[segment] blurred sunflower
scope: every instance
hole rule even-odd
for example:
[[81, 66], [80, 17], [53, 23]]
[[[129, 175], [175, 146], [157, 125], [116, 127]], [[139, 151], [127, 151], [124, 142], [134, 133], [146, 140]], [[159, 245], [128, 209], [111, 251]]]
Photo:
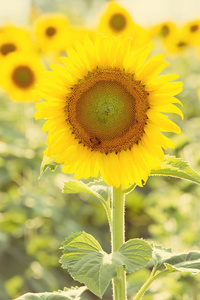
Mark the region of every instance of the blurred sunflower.
[[187, 36], [186, 36], [184, 31], [182, 30], [177, 30], [176, 33], [175, 33], [169, 37], [169, 38], [164, 41], [164, 44], [168, 52], [168, 54], [176, 55], [178, 54], [179, 56], [181, 52], [185, 53], [185, 51], [189, 49], [191, 46], [190, 38]]
[[196, 45], [200, 45], [200, 20], [195, 20], [186, 24], [183, 28], [183, 36], [187, 37], [187, 40], [188, 38], [190, 44]]
[[71, 28], [69, 25], [68, 21], [64, 15], [58, 14], [47, 14], [41, 16], [35, 21], [34, 28], [36, 43], [41, 51], [45, 52], [50, 51], [54, 51], [59, 52], [65, 50], [67, 46], [71, 44]]
[[170, 40], [168, 39], [173, 39], [173, 38], [177, 33], [177, 28], [174, 23], [170, 22], [171, 21], [167, 21], [162, 23], [154, 26], [150, 29], [150, 36], [164, 42]]
[[98, 27], [97, 32], [101, 33], [106, 36], [116, 36], [120, 35], [132, 37], [133, 39], [133, 45], [132, 43], [133, 50], [143, 46], [150, 42], [150, 36], [147, 30], [146, 30], [140, 26], [134, 23], [131, 17], [127, 11], [116, 3], [115, 2], [111, 2], [107, 5], [106, 6], [106, 10], [102, 16]]
[[132, 52], [132, 38], [114, 37], [106, 38], [100, 35], [93, 42], [87, 37], [82, 45], [76, 41], [76, 50], [68, 49], [68, 57], [60, 58], [66, 68], [56, 65], [51, 65], [53, 72], [46, 72], [47, 77], [41, 80], [36, 91], [48, 101], [35, 104], [38, 110], [35, 114], [36, 119], [44, 118], [48, 119], [43, 128], [43, 132], [48, 131], [47, 144], [48, 148], [44, 153], [50, 157], [57, 156], [56, 162], [64, 163], [62, 171], [68, 173], [75, 173], [75, 178], [97, 177], [99, 173], [109, 185], [119, 187], [120, 184], [127, 188], [131, 184], [136, 183], [141, 186], [141, 179], [146, 181], [152, 168], [160, 168], [160, 162], [165, 158], [162, 148], [173, 147], [173, 142], [168, 138], [162, 135], [160, 131], [180, 133], [180, 128], [161, 113], [178, 113], [182, 118], [182, 111], [172, 103], [181, 103], [174, 96], [182, 90], [182, 82], [168, 82], [177, 78], [177, 75], [168, 75], [158, 76], [161, 71], [169, 64], [164, 61], [165, 56], [161, 54], [154, 56], [145, 63], [152, 49], [152, 44]]
[[131, 36], [133, 35], [133, 32], [136, 27], [131, 17], [127, 11], [116, 3], [111, 1], [105, 8], [105, 11], [100, 20], [100, 22], [98, 28], [98, 32], [103, 34], [107, 36], [116, 36], [120, 35]]
[[32, 51], [34, 47], [34, 46], [29, 36], [28, 32], [20, 28], [14, 27], [16, 26], [5, 26], [1, 28], [0, 29], [0, 60], [6, 58], [10, 53], [20, 51]]
[[9, 55], [9, 57], [2, 63], [1, 68], [0, 83], [2, 87], [5, 91], [9, 93], [10, 97], [14, 100], [21, 102], [26, 102], [39, 100], [41, 98], [38, 96], [33, 94], [32, 91], [35, 85], [38, 81], [41, 72], [44, 72], [44, 67], [40, 61], [38, 56], [34, 53], [28, 52], [30, 53], [24, 52], [17, 52]]

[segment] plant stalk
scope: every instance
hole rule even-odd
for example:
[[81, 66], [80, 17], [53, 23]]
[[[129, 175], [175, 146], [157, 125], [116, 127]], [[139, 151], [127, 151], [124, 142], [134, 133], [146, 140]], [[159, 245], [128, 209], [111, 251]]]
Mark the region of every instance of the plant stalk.
[[160, 277], [161, 277], [169, 273], [170, 273], [170, 271], [166, 269], [160, 272], [156, 275], [155, 276], [156, 269], [155, 267], [152, 271], [152, 272], [149, 278], [148, 279], [143, 285], [136, 295], [133, 299], [134, 300], [138, 300], [142, 299], [142, 298], [149, 287], [154, 281]]
[[[125, 210], [125, 194], [124, 194], [121, 186], [118, 188], [113, 187], [112, 190], [112, 206], [111, 210], [112, 216], [112, 231], [111, 235], [112, 235], [111, 241], [112, 247], [112, 252], [116, 251], [124, 244], [125, 240], [125, 224], [124, 220]], [[117, 276], [113, 279], [112, 283], [113, 287], [113, 300], [125, 300], [127, 299], [126, 290], [126, 275], [123, 266], [117, 269]]]

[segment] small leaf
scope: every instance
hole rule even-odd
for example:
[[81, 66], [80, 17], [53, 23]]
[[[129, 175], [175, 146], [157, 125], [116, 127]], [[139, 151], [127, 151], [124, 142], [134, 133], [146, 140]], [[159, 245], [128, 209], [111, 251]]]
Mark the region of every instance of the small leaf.
[[[83, 183], [82, 181], [74, 180], [70, 180], [64, 183], [64, 187], [63, 192], [66, 193], [83, 193], [91, 195], [97, 198], [98, 198], [98, 200], [105, 202], [105, 200], [101, 194], [100, 195], [101, 186], [97, 185], [91, 186], [88, 185]], [[106, 189], [106, 187], [102, 186], [102, 189]]]
[[39, 180], [41, 177], [47, 169], [48, 168], [52, 169], [51, 170], [51, 171], [55, 171], [56, 168], [58, 164], [56, 163], [55, 162], [55, 161], [57, 157], [58, 156], [53, 157], [49, 157], [45, 155], [44, 154], [40, 170], [40, 173]]
[[28, 293], [23, 295], [18, 298], [14, 299], [17, 300], [77, 300], [81, 299], [80, 296], [87, 288], [84, 286], [82, 287], [72, 287], [71, 289], [65, 288], [64, 291], [53, 292], [51, 293], [46, 292], [42, 293]]
[[118, 267], [124, 266], [128, 272], [133, 272], [147, 265], [151, 257], [152, 249], [144, 240], [137, 239], [128, 241], [116, 252], [109, 254], [103, 251], [98, 242], [90, 235], [84, 232], [77, 233], [66, 239], [66, 240], [63, 244], [64, 251], [60, 261], [63, 268], [67, 268], [71, 276], [76, 280], [84, 284], [95, 294], [101, 298], [108, 286], [112, 278], [116, 276]]
[[151, 170], [151, 174], [149, 175], [154, 175], [169, 176], [188, 180], [198, 184], [200, 184], [200, 175], [191, 168], [188, 163], [184, 161], [180, 158], [176, 158], [172, 156], [165, 155], [164, 163], [163, 161], [161, 164], [161, 168], [158, 170]]
[[153, 252], [153, 257], [156, 263], [156, 269], [158, 270], [162, 270], [165, 268], [169, 270], [171, 272], [177, 271], [186, 272], [190, 272], [194, 274], [196, 274], [200, 272], [200, 251], [192, 251], [185, 253], [175, 253], [169, 252], [172, 250], [161, 248], [163, 247], [155, 246]]

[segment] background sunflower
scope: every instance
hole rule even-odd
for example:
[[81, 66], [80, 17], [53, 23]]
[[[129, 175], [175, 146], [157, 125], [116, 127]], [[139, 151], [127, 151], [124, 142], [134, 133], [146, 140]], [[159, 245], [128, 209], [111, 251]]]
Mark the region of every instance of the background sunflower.
[[37, 54], [33, 52], [22, 52], [24, 51], [10, 54], [8, 58], [2, 63], [2, 70], [0, 78], [0, 83], [3, 89], [9, 93], [10, 97], [14, 100], [18, 101], [23, 102], [35, 101], [41, 98], [33, 94], [32, 91], [39, 79], [41, 72], [44, 72], [45, 69]]

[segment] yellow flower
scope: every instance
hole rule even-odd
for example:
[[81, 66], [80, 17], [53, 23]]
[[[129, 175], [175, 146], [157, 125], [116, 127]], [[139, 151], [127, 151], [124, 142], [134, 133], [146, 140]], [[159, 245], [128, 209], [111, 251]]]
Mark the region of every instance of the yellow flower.
[[34, 28], [35, 28], [35, 34], [36, 42], [40, 50], [44, 52], [51, 51], [55, 51], [59, 52], [65, 50], [68, 45], [66, 42], [67, 40], [71, 45], [71, 28], [68, 23], [68, 21], [65, 16], [64, 16], [60, 14], [46, 14], [48, 15], [43, 15], [36, 20]]
[[176, 35], [177, 29], [174, 23], [170, 22], [171, 21], [167, 21], [160, 24], [153, 26], [150, 30], [150, 35], [153, 37], [157, 36], [158, 37], [164, 40], [170, 38], [168, 37], [174, 36], [175, 33]]
[[20, 52], [16, 52], [9, 55], [4, 61], [1, 65], [0, 83], [4, 90], [9, 93], [12, 99], [21, 102], [26, 102], [39, 100], [41, 98], [37, 95], [33, 95], [32, 91], [36, 83], [39, 81], [40, 73], [45, 71], [44, 67], [35, 53]]
[[102, 16], [98, 27], [97, 32], [102, 34], [106, 36], [119, 36], [119, 35], [132, 37], [133, 39], [132, 47], [133, 50], [143, 46], [150, 42], [150, 36], [147, 30], [146, 30], [140, 26], [134, 23], [131, 17], [127, 11], [116, 3], [114, 2], [110, 2], [109, 4], [105, 6], [106, 10]]
[[175, 33], [169, 37], [169, 38], [164, 41], [164, 44], [169, 54], [175, 55], [180, 54], [180, 52], [186, 53], [184, 52], [189, 49], [191, 45], [190, 38], [187, 36], [186, 36], [184, 31], [182, 30], [177, 30], [176, 33]]
[[152, 44], [132, 52], [132, 45], [133, 41], [131, 38], [115, 37], [106, 38], [98, 35], [93, 43], [88, 37], [83, 44], [76, 42], [76, 49], [68, 49], [68, 57], [60, 58], [66, 68], [56, 65], [51, 65], [53, 72], [47, 72], [46, 78], [41, 79], [37, 89], [38, 93], [48, 101], [36, 104], [37, 111], [35, 115], [36, 119], [44, 118], [48, 119], [43, 128], [43, 132], [48, 131], [47, 144], [48, 148], [44, 153], [50, 157], [57, 156], [57, 163], [64, 163], [62, 171], [75, 174], [75, 178], [97, 177], [99, 173], [110, 186], [122, 186], [127, 187], [131, 184], [136, 183], [141, 186], [141, 179], [146, 181], [152, 168], [160, 168], [160, 163], [164, 158], [163, 149], [174, 146], [173, 142], [168, 138], [162, 135], [160, 131], [180, 133], [180, 128], [161, 113], [176, 113], [182, 116], [182, 111], [172, 103], [181, 103], [174, 96], [182, 90], [182, 82], [168, 82], [175, 79], [178, 75], [169, 75], [157, 76], [168, 65], [163, 54], [157, 55], [145, 62], [152, 48]]
[[185, 36], [189, 42], [191, 44], [200, 46], [200, 20], [196, 20], [188, 23], [183, 27], [183, 36]]
[[155, 39], [161, 40], [166, 49], [168, 53], [169, 54], [176, 55], [176, 54], [181, 52], [186, 49], [188, 49], [188, 46], [191, 44], [189, 38], [188, 33], [186, 36], [186, 31], [181, 28], [178, 28], [174, 23], [167, 21], [169, 22], [164, 22], [153, 27], [150, 31], [150, 35]]
[[136, 26], [133, 21], [131, 17], [127, 11], [116, 3], [114, 2], [110, 2], [109, 4], [105, 6], [105, 11], [100, 20], [100, 22], [98, 28], [98, 32], [99, 32], [107, 36], [116, 36], [120, 35], [131, 36], [133, 35], [133, 31]]
[[28, 32], [22, 29], [9, 25], [10, 26], [5, 26], [1, 28], [0, 29], [0, 60], [5, 59], [9, 54], [13, 52], [24, 51], [32, 51], [34, 46], [29, 36]]

